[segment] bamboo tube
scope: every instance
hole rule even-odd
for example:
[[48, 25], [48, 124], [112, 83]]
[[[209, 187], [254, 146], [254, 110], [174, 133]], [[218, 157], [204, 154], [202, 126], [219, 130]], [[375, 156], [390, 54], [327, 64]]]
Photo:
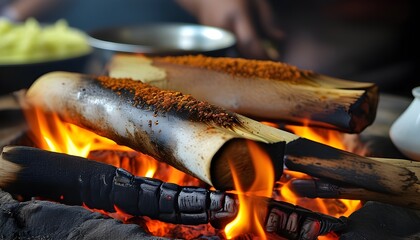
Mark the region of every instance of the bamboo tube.
[[283, 63], [274, 62], [226, 58], [214, 58], [199, 56], [182, 56], [178, 57], [148, 58], [143, 56], [116, 54], [109, 65], [109, 75], [113, 77], [127, 77], [143, 81], [163, 89], [168, 89], [190, 94], [199, 99], [256, 119], [268, 121], [287, 121], [314, 126], [330, 128], [346, 132], [359, 132], [372, 123], [375, 117], [378, 99], [378, 90], [374, 83], [365, 83], [342, 80], [298, 69]]
[[[120, 144], [125, 145], [165, 162], [219, 189], [234, 189], [231, 171], [224, 162], [233, 161], [235, 166], [244, 170], [243, 181], [245, 189], [252, 182], [254, 174], [251, 157], [246, 148], [245, 141], [250, 140], [266, 145], [273, 144], [277, 147], [266, 147], [271, 149], [271, 155], [277, 157], [273, 160], [278, 169], [277, 176], [281, 175], [282, 169], [283, 147], [285, 139], [294, 135], [280, 135], [272, 128], [255, 121], [196, 100], [187, 95], [183, 95], [179, 92], [163, 91], [149, 85], [126, 79], [97, 78], [75, 73], [57, 72], [44, 75], [33, 84], [27, 93], [25, 101], [32, 107], [39, 107], [45, 111], [58, 114], [63, 120], [91, 130], [98, 134], [109, 138]], [[231, 152], [230, 156], [222, 153], [223, 151]], [[212, 171], [217, 173], [217, 178], [212, 175]]]

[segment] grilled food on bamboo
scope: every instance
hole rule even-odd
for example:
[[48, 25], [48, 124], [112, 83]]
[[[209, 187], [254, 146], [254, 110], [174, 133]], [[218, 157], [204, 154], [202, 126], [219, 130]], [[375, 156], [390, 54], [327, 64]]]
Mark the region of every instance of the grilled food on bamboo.
[[57, 114], [64, 120], [94, 131], [98, 134], [109, 138], [122, 145], [128, 146], [136, 150], [150, 155], [200, 179], [205, 182], [219, 189], [233, 189], [233, 181], [228, 162], [228, 158], [238, 170], [243, 173], [244, 187], [253, 181], [253, 166], [251, 156], [248, 151], [246, 140], [252, 140], [264, 145], [276, 145], [272, 148], [275, 164], [281, 175], [284, 139], [293, 136], [292, 134], [282, 136], [273, 132], [272, 128], [250, 119], [223, 109], [195, 99], [189, 95], [185, 95], [179, 92], [161, 90], [150, 85], [128, 79], [118, 79], [106, 77], [94, 77], [74, 73], [56, 72], [44, 75], [33, 84], [26, 94], [27, 103], [48, 112]]
[[198, 99], [217, 105], [238, 113], [261, 120], [276, 121], [289, 121], [336, 129], [347, 132], [360, 132], [374, 121], [378, 98], [378, 90], [376, 84], [348, 81], [334, 78], [299, 69], [293, 66], [278, 62], [240, 59], [236, 58], [216, 58], [200, 56], [158, 57], [151, 58], [137, 55], [115, 55], [111, 62], [109, 69], [110, 76], [137, 79], [163, 89], [179, 91], [193, 96]]

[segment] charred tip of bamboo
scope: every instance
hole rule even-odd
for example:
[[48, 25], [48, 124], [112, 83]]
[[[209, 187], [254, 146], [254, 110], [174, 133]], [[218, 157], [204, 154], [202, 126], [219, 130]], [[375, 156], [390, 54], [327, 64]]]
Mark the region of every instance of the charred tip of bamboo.
[[217, 153], [214, 157], [211, 166], [211, 176], [214, 187], [219, 190], [230, 190], [235, 189], [235, 185], [232, 173], [232, 167], [236, 173], [239, 181], [243, 190], [247, 189], [251, 186], [253, 181], [255, 178], [255, 170], [253, 166], [252, 160], [247, 144], [246, 140], [242, 139], [233, 139], [226, 143]]
[[[253, 185], [256, 176], [255, 163], [256, 162], [251, 153], [250, 145], [247, 139], [232, 139], [225, 144], [214, 156], [211, 165], [211, 180], [215, 188], [219, 190], [232, 190], [236, 188], [232, 170], [236, 173], [237, 183], [242, 191], [246, 191]], [[280, 178], [283, 172], [283, 159], [285, 147], [285, 142], [279, 142], [271, 144], [257, 142], [253, 142], [256, 143], [258, 148], [265, 152], [270, 159], [274, 173], [274, 177], [273, 181]]]
[[359, 133], [363, 131], [367, 127], [372, 124], [376, 117], [376, 111], [378, 104], [379, 99], [378, 96], [378, 86], [373, 86], [364, 93], [362, 97], [361, 97], [350, 107], [349, 112], [351, 115], [350, 127], [354, 133]]

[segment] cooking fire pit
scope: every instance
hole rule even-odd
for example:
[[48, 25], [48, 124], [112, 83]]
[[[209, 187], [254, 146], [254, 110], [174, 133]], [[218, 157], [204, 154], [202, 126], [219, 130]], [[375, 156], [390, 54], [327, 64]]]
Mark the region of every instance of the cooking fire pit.
[[[36, 146], [38, 148], [20, 147], [8, 147], [3, 149], [1, 165], [2, 177], [0, 187], [25, 199], [33, 196], [73, 205], [81, 205], [93, 211], [99, 210], [129, 223], [141, 218], [141, 226], [121, 225], [114, 221], [100, 220], [104, 227], [111, 223], [115, 229], [133, 229], [125, 237], [142, 236], [160, 236], [190, 238], [222, 238], [264, 236], [269, 238], [316, 239], [319, 235], [334, 231], [336, 235], [328, 234], [327, 238], [368, 238], [384, 236], [406, 237], [418, 234], [419, 217], [415, 211], [407, 208], [419, 209], [418, 201], [416, 164], [402, 160], [395, 160], [391, 164], [383, 163], [384, 159], [371, 159], [321, 144], [210, 105], [177, 92], [163, 91], [129, 80], [124, 80], [124, 89], [112, 79], [105, 77], [96, 79], [86, 76], [60, 73], [50, 75], [30, 90], [23, 100], [49, 110], [47, 114], [37, 108], [25, 112], [29, 126], [28, 141], [20, 141], [20, 145]], [[316, 201], [305, 198], [300, 202], [290, 204], [291, 197], [283, 194], [284, 185], [291, 185], [295, 193], [311, 197], [344, 198], [381, 201], [392, 205], [372, 202], [350, 210], [347, 215], [356, 210], [349, 218], [337, 218], [299, 207], [302, 202]], [[9, 227], [2, 234], [13, 233], [17, 236], [46, 236], [59, 233], [69, 237], [69, 233], [57, 232], [31, 235], [36, 227], [30, 219], [36, 219], [42, 211], [27, 216], [27, 224], [10, 224], [23, 214], [21, 210], [44, 208], [48, 210], [51, 203], [42, 201], [16, 202], [2, 192], [2, 208]], [[169, 167], [126, 147], [118, 146], [110, 140], [93, 134], [85, 129], [90, 129], [125, 145], [144, 150], [147, 154], [176, 167], [184, 172], [163, 172], [164, 179], [157, 180], [155, 173], [163, 171]], [[199, 224], [199, 234], [169, 235], [154, 229], [156, 222], [150, 218], [174, 224], [171, 229], [162, 223], [157, 224], [181, 233], [190, 232], [179, 226]], [[70, 100], [71, 104], [57, 100], [68, 93], [54, 95], [55, 84], [65, 86], [70, 94], [73, 87], [77, 87], [77, 101]], [[405, 222], [405, 229], [382, 215], [376, 219], [383, 210], [393, 213], [391, 219]], [[158, 137], [169, 131], [182, 137], [174, 141]], [[112, 120], [112, 116], [128, 116], [136, 111], [135, 117], [124, 122]], [[151, 112], [151, 116], [137, 123], [140, 111]], [[145, 89], [154, 97], [147, 99], [138, 94], [139, 89]], [[131, 134], [127, 123], [136, 125], [141, 131]], [[179, 146], [195, 146], [193, 141], [198, 141], [197, 147], [177, 152]], [[97, 215], [80, 213], [82, 219], [89, 221]], [[183, 174], [180, 183], [168, 178], [177, 174]], [[54, 205], [54, 209], [69, 211], [66, 205]], [[82, 145], [74, 139], [86, 141], [90, 146]], [[279, 181], [281, 174], [283, 179], [292, 178], [288, 183]], [[187, 152], [200, 161], [190, 161]], [[70, 132], [77, 135], [69, 144]], [[60, 122], [64, 119], [82, 127]], [[292, 170], [312, 176], [295, 175]], [[77, 104], [85, 102], [89, 104], [79, 108]], [[344, 214], [341, 210], [336, 210], [337, 217]], [[369, 224], [365, 223], [366, 214], [370, 216]], [[339, 205], [344, 203], [338, 200], [331, 200]], [[208, 188], [209, 184], [215, 186], [217, 190]], [[51, 88], [43, 88], [43, 81]], [[121, 132], [120, 125], [128, 134]], [[283, 162], [287, 168], [283, 172]], [[242, 216], [244, 209], [248, 215]], [[176, 102], [170, 101], [175, 96]]]

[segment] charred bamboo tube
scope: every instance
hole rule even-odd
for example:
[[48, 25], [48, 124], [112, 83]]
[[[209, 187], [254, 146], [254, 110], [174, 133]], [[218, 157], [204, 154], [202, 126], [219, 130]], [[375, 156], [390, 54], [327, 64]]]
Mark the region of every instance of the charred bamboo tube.
[[127, 79], [114, 79], [107, 77], [93, 77], [74, 73], [57, 72], [44, 75], [33, 84], [26, 94], [26, 103], [33, 107], [39, 107], [45, 111], [58, 114], [63, 120], [91, 130], [98, 134], [109, 138], [122, 145], [128, 146], [169, 164], [219, 189], [233, 189], [234, 185], [228, 161], [243, 175], [241, 181], [245, 188], [252, 184], [254, 173], [254, 168], [247, 144], [247, 140], [258, 142], [271, 154], [278, 177], [282, 174], [283, 145], [286, 139], [294, 136], [291, 134], [278, 135], [275, 129], [250, 119], [194, 99], [190, 96], [171, 91], [164, 91], [150, 85]]
[[[91, 208], [114, 212], [116, 207], [125, 213], [134, 216], [145, 216], [163, 221], [172, 223], [193, 225], [210, 223], [217, 228], [222, 228], [236, 217], [239, 203], [236, 195], [218, 191], [210, 191], [206, 189], [195, 187], [183, 187], [153, 179], [134, 176], [123, 169], [79, 157], [58, 153], [50, 152], [34, 148], [18, 146], [4, 148], [0, 157], [0, 187], [13, 193], [31, 197], [42, 197], [68, 204], [79, 205], [84, 204]], [[289, 239], [317, 239], [318, 235], [322, 235], [329, 232], [341, 230], [346, 227], [346, 218], [338, 219], [283, 202], [265, 198], [259, 198], [267, 206], [266, 227], [267, 233], [285, 237]]]
[[377, 192], [395, 194], [413, 194], [413, 196], [420, 197], [420, 185], [419, 177], [415, 172], [411, 171], [407, 168], [391, 164], [385, 161], [380, 161], [360, 156], [320, 144], [303, 138], [299, 138], [287, 144], [286, 149], [285, 166], [294, 171], [299, 171], [318, 178], [338, 181], [342, 183], [353, 185]]
[[331, 128], [346, 132], [359, 133], [372, 123], [375, 117], [378, 100], [378, 89], [375, 84], [342, 80], [298, 69], [283, 63], [229, 58], [215, 58], [200, 56], [159, 57], [149, 58], [136, 55], [121, 55], [114, 55], [109, 67], [109, 75], [113, 77], [126, 77], [140, 80], [163, 89], [179, 91], [246, 116], [267, 121], [289, 121], [312, 126]]
[[349, 186], [340, 186], [323, 180], [317, 179], [294, 179], [291, 183], [291, 187], [292, 191], [300, 196], [304, 197], [315, 198], [335, 198], [359, 200], [370, 201], [375, 201], [392, 204], [415, 209], [420, 209], [419, 195], [409, 193], [405, 194], [392, 194], [380, 193], [360, 188]]

